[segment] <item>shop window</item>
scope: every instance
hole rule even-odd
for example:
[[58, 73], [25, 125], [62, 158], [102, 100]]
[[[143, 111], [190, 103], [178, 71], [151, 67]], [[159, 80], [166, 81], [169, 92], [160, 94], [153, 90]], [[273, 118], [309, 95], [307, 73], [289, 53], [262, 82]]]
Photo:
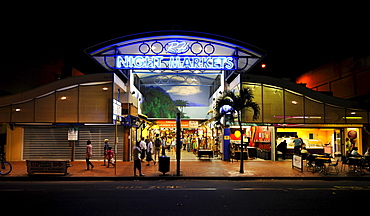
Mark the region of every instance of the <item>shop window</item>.
[[13, 104], [12, 107], [12, 122], [34, 122], [34, 100], [31, 100], [31, 101], [23, 103], [17, 104]]
[[65, 123], [70, 122], [78, 122], [78, 87], [74, 87], [74, 88], [62, 91], [60, 91], [56, 92], [56, 122], [61, 122]]
[[288, 90], [285, 90], [285, 101], [284, 99], [285, 105], [285, 123], [304, 123], [304, 107], [303, 98], [302, 96]]
[[305, 97], [305, 105], [304, 103], [305, 111], [305, 123], [324, 123], [324, 104], [321, 102]]
[[330, 123], [328, 124], [335, 123], [345, 123], [345, 117], [344, 119], [345, 113], [345, 109], [343, 108], [333, 106], [329, 105], [325, 105], [325, 123]]
[[35, 100], [35, 122], [54, 122], [55, 118], [55, 95], [54, 93], [47, 96], [42, 97]]
[[346, 123], [367, 123], [368, 121], [368, 114], [366, 110], [348, 109], [346, 109], [346, 113], [345, 117]]
[[262, 88], [261, 84], [251, 83], [246, 83], [248, 84], [243, 84], [243, 88], [247, 88], [251, 89], [252, 92], [254, 97], [254, 101], [259, 104], [260, 108], [260, 115], [259, 119], [255, 120], [253, 120], [253, 111], [251, 110], [243, 109], [242, 114], [242, 122], [262, 122], [263, 118], [262, 111], [263, 113], [262, 96]]
[[112, 112], [113, 108], [112, 99], [112, 92], [102, 89], [108, 85], [104, 84], [105, 85], [80, 86], [79, 101], [80, 101], [79, 110], [79, 122], [98, 123], [107, 123], [112, 121]]
[[263, 118], [263, 122], [268, 123], [284, 123], [283, 93], [283, 89], [265, 85], [263, 87], [263, 112], [262, 114]]

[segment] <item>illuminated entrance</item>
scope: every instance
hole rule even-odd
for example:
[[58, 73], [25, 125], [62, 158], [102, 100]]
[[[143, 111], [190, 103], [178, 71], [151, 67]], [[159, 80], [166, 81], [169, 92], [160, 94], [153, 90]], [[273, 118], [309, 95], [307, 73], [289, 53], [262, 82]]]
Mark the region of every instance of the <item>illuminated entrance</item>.
[[[203, 145], [212, 150], [208, 144], [214, 141], [212, 134], [219, 134], [200, 124], [213, 117], [207, 112], [213, 109], [216, 100], [233, 80], [239, 74], [247, 72], [264, 57], [265, 51], [242, 42], [232, 39], [216, 35], [196, 32], [180, 31], [171, 31], [167, 32], [152, 32], [132, 35], [97, 45], [86, 50], [87, 54], [109, 71], [113, 71], [123, 79], [128, 80], [128, 94], [124, 103], [129, 103], [136, 107], [139, 113], [147, 116], [149, 121], [158, 122], [157, 120], [175, 119], [178, 112], [181, 118], [190, 120], [198, 124], [187, 128], [182, 135], [184, 139], [190, 136], [187, 132], [196, 131], [195, 140], [199, 142], [199, 149]], [[164, 131], [167, 127], [161, 127]], [[141, 137], [138, 133], [135, 137]]]

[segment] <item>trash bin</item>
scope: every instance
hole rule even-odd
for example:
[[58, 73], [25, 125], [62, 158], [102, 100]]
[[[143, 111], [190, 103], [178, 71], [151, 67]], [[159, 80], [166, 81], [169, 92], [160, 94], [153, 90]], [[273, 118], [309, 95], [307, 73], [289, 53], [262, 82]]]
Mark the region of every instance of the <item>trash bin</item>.
[[167, 172], [171, 171], [170, 170], [170, 157], [164, 156], [159, 156], [159, 171], [163, 173], [163, 175]]

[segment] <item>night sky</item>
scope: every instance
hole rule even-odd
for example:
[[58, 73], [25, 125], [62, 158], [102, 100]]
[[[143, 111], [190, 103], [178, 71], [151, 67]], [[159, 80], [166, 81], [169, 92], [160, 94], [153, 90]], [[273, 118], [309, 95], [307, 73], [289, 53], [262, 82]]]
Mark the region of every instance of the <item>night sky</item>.
[[14, 13], [2, 13], [1, 17], [2, 23], [2, 46], [0, 72], [1, 76], [0, 89], [6, 91], [10, 84], [21, 85], [25, 82], [31, 82], [35, 71], [31, 68], [38, 67], [44, 63], [62, 57], [68, 60], [70, 64], [85, 73], [94, 72], [103, 72], [102, 68], [84, 54], [83, 50], [98, 43], [129, 34], [151, 31], [168, 30], [177, 30], [198, 31], [217, 34], [237, 39], [258, 47], [267, 51], [267, 56], [264, 61], [267, 65], [267, 69], [251, 71], [259, 74], [277, 77], [292, 78], [328, 62], [338, 60], [351, 56], [362, 56], [370, 53], [369, 18], [361, 10], [367, 6], [355, 5], [330, 5], [326, 7], [315, 5], [278, 5], [268, 8], [263, 6], [243, 8], [220, 6], [217, 10], [209, 9], [199, 5], [194, 6], [189, 2], [185, 4], [182, 11], [178, 8], [170, 7], [132, 6], [128, 7], [124, 5], [95, 5], [94, 11], [83, 7], [60, 5], [54, 5], [47, 9], [33, 4], [22, 8], [13, 6], [8, 9]]

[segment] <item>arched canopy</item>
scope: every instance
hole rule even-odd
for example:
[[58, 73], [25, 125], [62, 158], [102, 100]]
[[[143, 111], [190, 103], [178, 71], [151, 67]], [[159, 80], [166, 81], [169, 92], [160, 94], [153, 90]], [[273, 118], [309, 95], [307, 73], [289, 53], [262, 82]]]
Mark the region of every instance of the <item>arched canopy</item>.
[[156, 32], [150, 32], [131, 35], [111, 40], [91, 47], [84, 51], [89, 55], [108, 71], [115, 71], [128, 76], [129, 69], [142, 80], [147, 79], [151, 83], [160, 76], [172, 74], [176, 74], [186, 81], [188, 75], [193, 75], [197, 77], [203, 78], [203, 82], [207, 84], [215, 79], [215, 77], [225, 71], [225, 78], [227, 78], [235, 72], [246, 72], [265, 56], [265, 51], [237, 40], [217, 35], [197, 32], [185, 31], [160, 31]]

